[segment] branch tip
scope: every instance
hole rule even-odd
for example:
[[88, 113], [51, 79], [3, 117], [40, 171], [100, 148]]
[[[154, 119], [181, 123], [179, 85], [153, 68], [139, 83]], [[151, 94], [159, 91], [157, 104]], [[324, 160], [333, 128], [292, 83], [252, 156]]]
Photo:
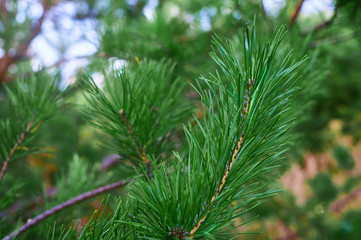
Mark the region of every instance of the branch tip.
[[[243, 131], [239, 140], [238, 141], [232, 156], [232, 159], [230, 163], [227, 161], [226, 167], [226, 171], [224, 172], [223, 176], [219, 185], [217, 183], [217, 189], [210, 202], [210, 206], [214, 201], [216, 197], [218, 197], [222, 190], [227, 188], [224, 187], [227, 179], [234, 163], [240, 150], [244, 140], [245, 131]], [[254, 85], [255, 81], [254, 82], [253, 76], [249, 81], [249, 89], [244, 92], [246, 93], [245, 97], [247, 101], [243, 103], [245, 107], [242, 110], [244, 114], [240, 113], [240, 114], [242, 118], [248, 114], [248, 109], [250, 98], [250, 93], [251, 89]], [[195, 233], [201, 225], [205, 220], [210, 210], [209, 209], [207, 213], [206, 214], [197, 224], [190, 232], [191, 235], [190, 235], [189, 239], [193, 239], [195, 235]], [[214, 203], [217, 204], [217, 202]], [[242, 124], [241, 127], [242, 129]]]

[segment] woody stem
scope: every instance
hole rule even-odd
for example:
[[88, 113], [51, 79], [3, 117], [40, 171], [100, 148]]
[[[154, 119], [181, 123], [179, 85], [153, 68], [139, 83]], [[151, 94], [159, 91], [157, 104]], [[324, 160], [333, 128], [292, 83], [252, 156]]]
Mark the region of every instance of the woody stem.
[[134, 133], [134, 131], [123, 109], [122, 108], [119, 112], [119, 113], [123, 120], [127, 128], [129, 134], [132, 140], [132, 141], [136, 148], [136, 151], [141, 158], [147, 164], [150, 162], [146, 155], [145, 151], [144, 151], [138, 143], [138, 142]]
[[29, 132], [31, 127], [33, 123], [32, 119], [28, 124], [25, 130], [21, 133], [19, 138], [13, 147], [10, 151], [3, 164], [0, 174], [0, 181], [1, 181], [6, 171], [8, 163], [13, 156], [15, 152], [21, 143], [24, 141], [26, 133], [28, 133]]
[[[244, 140], [244, 136], [245, 132], [243, 132], [240, 138], [237, 143], [237, 144], [233, 153], [231, 162], [226, 168], [226, 170], [221, 180], [221, 182], [216, 192], [213, 196], [210, 203], [211, 204], [213, 203], [215, 199], [220, 193], [224, 187], [224, 185], [228, 177], [234, 163], [240, 150]], [[253, 78], [252, 78], [249, 83], [249, 87], [248, 91], [246, 91], [244, 106], [241, 116], [245, 117], [248, 112], [250, 99], [250, 91], [254, 84], [254, 82]], [[190, 234], [191, 234], [189, 238], [191, 239], [194, 238], [195, 233], [204, 221], [208, 215], [208, 212], [204, 217], [199, 220], [195, 227], [191, 230]]]

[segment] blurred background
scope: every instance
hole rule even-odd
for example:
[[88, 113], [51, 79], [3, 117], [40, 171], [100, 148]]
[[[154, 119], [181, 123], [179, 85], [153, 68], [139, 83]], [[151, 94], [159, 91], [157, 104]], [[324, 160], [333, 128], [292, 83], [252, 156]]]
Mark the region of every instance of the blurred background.
[[[286, 189], [247, 215], [260, 215], [257, 219], [238, 230], [245, 233], [258, 232], [263, 234], [247, 235], [239, 239], [361, 239], [361, 28], [361, 0], [146, 0], [72, 0], [0, 0], [0, 118], [12, 110], [7, 108], [3, 85], [16, 81], [17, 75], [27, 69], [57, 77], [60, 90], [77, 81], [79, 71], [87, 71], [98, 84], [102, 83], [103, 75], [98, 66], [118, 69], [130, 62], [145, 59], [171, 59], [177, 63], [176, 75], [192, 84], [196, 78], [213, 70], [215, 66], [208, 54], [211, 49], [211, 38], [216, 34], [223, 39], [234, 40], [243, 27], [256, 19], [262, 36], [266, 37], [274, 32], [275, 27], [285, 25], [289, 32], [290, 42], [295, 54], [310, 55], [309, 74], [314, 74], [315, 82], [314, 89], [309, 90], [313, 100], [303, 122], [297, 126], [298, 141], [288, 154], [286, 166], [280, 170], [278, 186]], [[25, 167], [19, 160], [10, 167], [14, 177], [9, 184], [14, 184], [16, 178], [29, 180], [25, 183], [19, 183], [17, 201], [0, 212], [0, 230], [53, 205], [92, 188], [88, 183], [90, 178], [84, 180], [84, 186], [70, 191], [68, 186], [61, 186], [70, 193], [57, 197], [63, 177], [69, 179], [69, 168], [77, 169], [78, 175], [102, 175], [95, 179], [99, 185], [117, 176], [116, 172], [111, 170], [117, 156], [99, 147], [97, 131], [84, 122], [75, 105], [84, 102], [81, 92], [75, 88], [70, 101], [76, 104], [64, 106], [44, 127], [42, 140], [48, 147], [48, 152], [27, 157]], [[67, 217], [53, 217], [25, 236], [41, 236], [40, 229], [53, 224], [54, 220], [70, 226], [72, 219], [80, 219], [80, 227], [90, 219], [91, 211], [84, 214], [83, 209], [96, 209], [102, 197], [82, 204], [80, 209], [69, 209]], [[187, 97], [197, 102], [196, 95], [190, 88]]]

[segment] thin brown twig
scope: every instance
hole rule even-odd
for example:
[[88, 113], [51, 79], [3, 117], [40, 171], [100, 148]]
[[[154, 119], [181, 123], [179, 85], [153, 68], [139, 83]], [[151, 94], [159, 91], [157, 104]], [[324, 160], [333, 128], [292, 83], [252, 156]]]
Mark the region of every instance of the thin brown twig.
[[302, 32], [302, 35], [306, 35], [310, 33], [315, 33], [327, 27], [331, 26], [334, 22], [337, 16], [337, 8], [336, 8], [331, 18], [330, 19], [323, 22], [317, 25], [311, 29], [307, 30]]
[[[28, 219], [28, 220], [24, 225], [20, 227], [20, 229], [11, 233], [3, 238], [2, 240], [9, 240], [13, 238], [13, 237], [17, 237], [35, 225], [49, 217], [64, 209], [83, 201], [100, 194], [119, 188], [124, 186], [135, 180], [136, 179], [132, 178], [128, 180], [123, 180], [97, 188], [97, 189], [84, 193], [78, 196], [64, 202], [40, 214], [34, 218], [32, 219]], [[148, 174], [148, 177], [152, 176], [152, 174]]]
[[136, 146], [136, 150], [138, 154], [144, 161], [147, 165], [150, 162], [145, 152], [138, 143], [138, 142], [134, 133], [134, 131], [128, 120], [128, 118], [122, 108], [119, 112], [119, 113], [123, 120], [125, 124], [130, 135], [134, 145]]
[[43, 13], [39, 19], [37, 21], [31, 28], [29, 37], [27, 38], [19, 48], [19, 49], [15, 57], [16, 58], [21, 58], [25, 55], [28, 48], [29, 48], [30, 44], [41, 31], [42, 25], [44, 21], [46, 14], [49, 8], [49, 5], [48, 5], [46, 0], [44, 0], [42, 1], [43, 9]]
[[[42, 2], [43, 8], [44, 10], [42, 15], [37, 21], [31, 28], [30, 33], [27, 39], [21, 44], [17, 50], [15, 55], [11, 55], [6, 51], [3, 57], [0, 58], [0, 84], [3, 82], [9, 81], [9, 79], [7, 75], [8, 69], [11, 65], [15, 63], [15, 62], [25, 58], [26, 54], [27, 51], [31, 43], [35, 38], [37, 36], [38, 36], [41, 31], [42, 25], [44, 21], [46, 13], [50, 8], [53, 5], [49, 5], [47, 0], [43, 0]], [[6, 12], [4, 16], [5, 18], [7, 14], [6, 7], [6, 2], [7, 1], [3, 0], [0, 2], [1, 6], [1, 12], [2, 14]]]
[[[219, 195], [222, 190], [229, 175], [231, 169], [235, 161], [240, 150], [244, 140], [244, 136], [245, 132], [243, 132], [237, 144], [233, 153], [231, 162], [227, 167], [220, 184], [216, 192], [213, 196], [210, 203], [211, 204], [213, 203], [215, 198]], [[252, 78], [249, 83], [249, 88], [246, 92], [245, 98], [244, 107], [242, 111], [241, 117], [245, 117], [248, 112], [249, 105], [250, 99], [250, 91], [254, 84], [254, 82], [253, 78]], [[194, 238], [195, 234], [195, 233], [204, 221], [208, 215], [209, 211], [208, 212], [204, 217], [200, 219], [194, 228], [190, 231], [190, 235], [189, 239], [190, 239]]]
[[[45, 197], [41, 195], [31, 200], [20, 200], [11, 205], [9, 208], [1, 212], [0, 213], [0, 218], [7, 216], [12, 215], [16, 213], [22, 209], [27, 209], [31, 207], [32, 206], [36, 206], [37, 208], [39, 204], [44, 204], [44, 199]], [[109, 168], [122, 160], [126, 160], [121, 156], [116, 154], [114, 154], [107, 157], [102, 160], [102, 164], [99, 168], [98, 170], [99, 172], [107, 170]], [[58, 193], [58, 189], [55, 185], [51, 187], [46, 189], [46, 191], [45, 196], [49, 198], [49, 197], [53, 197], [57, 195]], [[27, 216], [31, 214], [28, 212], [24, 214], [23, 215]], [[129, 164], [128, 162], [124, 162], [125, 164]]]
[[6, 6], [6, 0], [0, 0], [0, 7], [1, 17], [3, 21], [7, 20], [8, 14], [8, 12]]
[[[25, 201], [21, 200], [17, 202], [12, 205], [6, 210], [0, 212], [0, 218], [4, 217], [5, 216], [12, 215], [16, 213], [22, 209], [27, 209], [33, 206], [39, 207], [37, 206], [40, 204], [44, 204], [44, 196], [39, 196], [31, 200], [27, 200]], [[98, 171], [104, 171], [111, 167], [112, 165], [125, 160], [123, 157], [119, 155], [115, 154], [107, 157], [101, 162], [103, 162]], [[45, 194], [47, 198], [56, 196], [58, 193], [58, 189], [56, 186], [52, 186], [54, 187], [47, 188]], [[22, 215], [24, 216], [28, 216], [32, 215], [28, 212], [24, 214]], [[126, 161], [122, 163], [127, 164], [132, 164]], [[131, 166], [134, 167], [134, 165]]]
[[299, 13], [301, 9], [304, 2], [304, 0], [300, 0], [295, 9], [289, 21], [289, 25], [292, 26], [296, 20], [299, 15]]
[[[48, 198], [56, 196], [58, 194], [58, 190], [57, 187], [49, 187], [51, 188], [47, 188], [44, 196], [37, 196], [36, 198], [29, 200], [28, 199], [24, 200], [20, 200], [11, 205], [10, 207], [0, 213], [0, 218], [3, 218], [2, 221], [5, 221], [5, 217], [14, 215], [20, 211], [29, 209], [30, 210], [23, 214], [22, 213], [22, 217], [27, 216], [31, 216], [30, 212], [33, 212], [34, 208], [38, 208], [40, 204], [44, 204], [45, 200], [45, 196], [47, 197]], [[13, 224], [16, 224], [17, 220], [15, 220], [14, 222], [13, 220]]]
[[[11, 205], [9, 208], [1, 212], [0, 213], [0, 218], [7, 216], [12, 215], [16, 213], [22, 209], [27, 209], [33, 206], [37, 206], [37, 208], [39, 204], [44, 204], [44, 199], [45, 197], [41, 195], [31, 200], [28, 199], [24, 201], [25, 200], [20, 200]], [[115, 164], [119, 162], [119, 163], [125, 160], [122, 156], [115, 154], [114, 154], [107, 157], [102, 160], [102, 164], [99, 168], [98, 170], [99, 172], [107, 170], [109, 168]], [[49, 198], [49, 197], [53, 197], [57, 195], [58, 193], [58, 189], [55, 185], [51, 187], [46, 189], [46, 191], [45, 196]], [[28, 212], [24, 214], [23, 215], [24, 216], [32, 215]], [[126, 161], [123, 163], [127, 164], [131, 164]]]
[[318, 25], [314, 28], [314, 31], [318, 31], [326, 27], [331, 25], [333, 21], [334, 18], [329, 19], [331, 20], [327, 20]]
[[314, 31], [318, 31], [324, 28], [329, 26], [333, 23], [337, 16], [337, 12], [336, 9], [332, 17], [331, 18], [331, 19], [325, 21], [318, 25], [314, 28]]
[[0, 180], [1, 182], [2, 178], [6, 171], [8, 163], [13, 156], [15, 152], [19, 146], [24, 140], [25, 139], [25, 135], [29, 132], [31, 127], [32, 127], [33, 123], [32, 119], [27, 125], [26, 129], [21, 133], [19, 138], [13, 147], [10, 151], [3, 164], [0, 174]]
[[337, 213], [342, 211], [345, 207], [355, 199], [361, 195], [361, 187], [357, 187], [359, 188], [354, 189], [351, 193], [337, 201], [330, 207], [330, 210]]

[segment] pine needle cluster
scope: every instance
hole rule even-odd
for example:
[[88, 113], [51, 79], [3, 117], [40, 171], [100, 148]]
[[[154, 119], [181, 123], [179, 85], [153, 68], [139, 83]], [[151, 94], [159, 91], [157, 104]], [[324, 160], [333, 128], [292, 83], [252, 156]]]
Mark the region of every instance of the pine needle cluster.
[[[291, 53], [284, 54], [282, 60], [275, 60], [276, 56], [283, 55], [279, 48], [286, 34], [282, 28], [270, 39], [266, 40], [258, 38], [254, 27], [251, 31], [247, 29], [242, 37], [243, 45], [243, 60], [230, 43], [225, 43], [218, 38], [214, 38], [214, 47], [211, 56], [221, 69], [208, 77], [201, 77], [194, 88], [201, 98], [203, 114], [202, 120], [195, 119], [196, 125], [189, 124], [183, 127], [188, 145], [188, 152], [182, 156], [176, 152], [173, 159], [163, 159], [164, 165], [148, 151], [148, 158], [152, 168], [152, 176], [146, 175], [148, 170], [144, 166], [132, 186], [127, 200], [118, 203], [117, 211], [108, 220], [93, 218], [82, 233], [80, 239], [224, 239], [228, 239], [238, 235], [237, 231], [232, 230], [252, 220], [236, 224], [235, 220], [261, 203], [266, 198], [275, 194], [277, 190], [267, 188], [270, 179], [264, 177], [280, 165], [291, 134], [290, 130], [294, 125], [297, 111], [291, 111], [293, 96], [300, 90], [298, 86], [300, 78], [297, 70], [306, 59], [295, 60]], [[111, 113], [120, 121], [124, 120], [118, 109], [126, 109], [122, 104]], [[132, 142], [130, 135], [128, 141]]]

